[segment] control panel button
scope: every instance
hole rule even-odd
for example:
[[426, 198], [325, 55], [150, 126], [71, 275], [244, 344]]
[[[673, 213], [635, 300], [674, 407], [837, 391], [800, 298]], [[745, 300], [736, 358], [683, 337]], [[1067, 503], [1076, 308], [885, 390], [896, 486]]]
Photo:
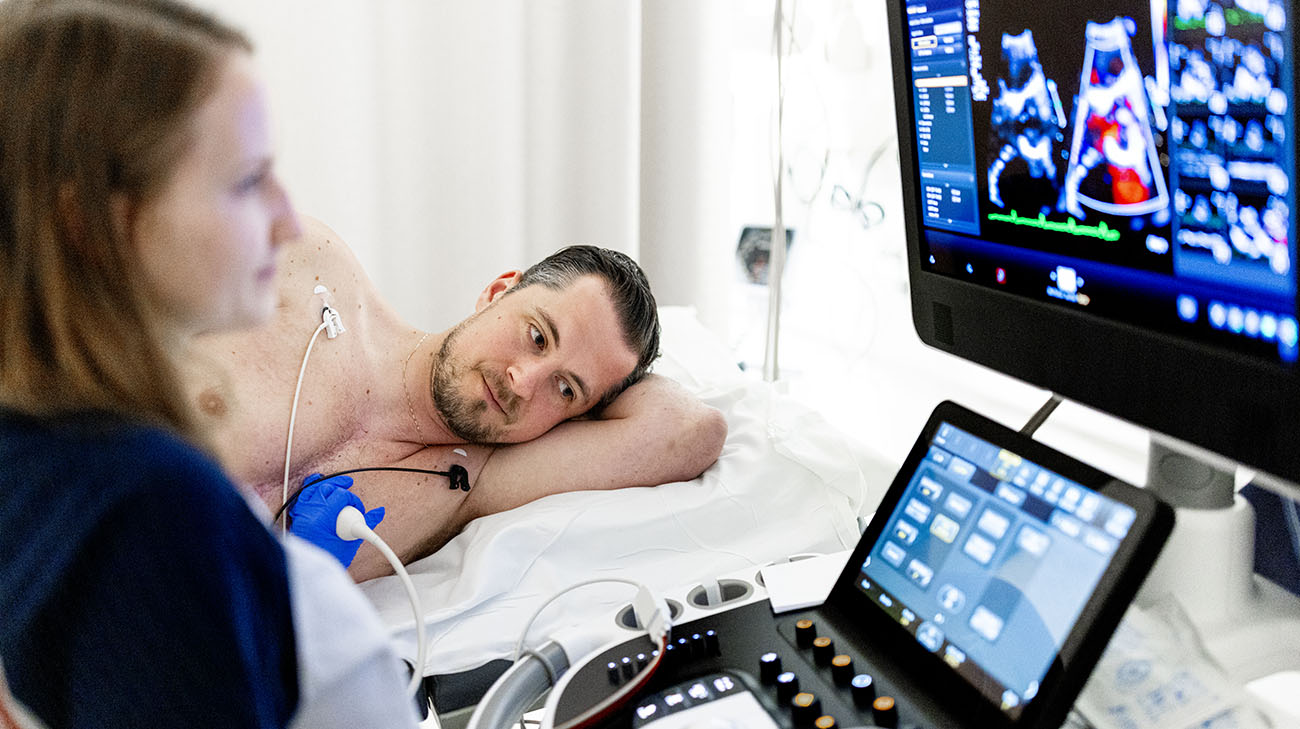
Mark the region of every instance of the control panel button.
[[770, 684], [775, 682], [778, 675], [782, 674], [782, 664], [780, 656], [774, 652], [770, 652], [760, 656], [760, 680], [765, 684]]
[[898, 714], [896, 705], [894, 699], [888, 696], [880, 696], [872, 702], [873, 716], [877, 725], [886, 729], [895, 729], [898, 725]]
[[737, 677], [725, 672], [717, 672], [678, 683], [659, 692], [642, 698], [633, 708], [629, 729], [668, 729], [672, 727], [708, 727], [712, 729], [781, 729], [788, 726], [787, 722], [778, 723], [758, 699]]
[[852, 696], [856, 705], [860, 708], [866, 708], [871, 706], [876, 697], [874, 682], [873, 678], [868, 674], [858, 674], [852, 678], [850, 683]]
[[813, 641], [816, 636], [816, 630], [814, 622], [809, 619], [801, 619], [795, 622], [795, 629], [796, 645], [801, 648], [808, 648], [812, 646]]
[[709, 653], [703, 633], [693, 633], [690, 637], [689, 641], [691, 646], [691, 653], [694, 659], [698, 660], [708, 657]]
[[787, 671], [780, 674], [776, 677], [777, 693], [778, 700], [783, 703], [789, 701], [798, 693], [799, 683], [797, 676], [792, 672]]
[[796, 693], [790, 703], [793, 721], [796, 727], [811, 727], [815, 720], [822, 715], [821, 702], [814, 694], [807, 692]]
[[832, 639], [823, 635], [814, 639], [812, 644], [814, 660], [819, 665], [824, 666], [829, 665], [834, 654], [834, 643]]
[[689, 708], [688, 700], [684, 691], [678, 688], [662, 693], [662, 703], [667, 713], [674, 713]]
[[705, 647], [708, 655], [713, 656], [721, 655], [720, 642], [717, 632], [713, 629], [708, 629], [704, 634]]
[[836, 729], [837, 723], [833, 716], [827, 715], [822, 715], [813, 722], [814, 729]]
[[848, 686], [854, 674], [853, 658], [846, 654], [835, 655], [831, 660], [832, 678], [837, 685], [842, 686]]

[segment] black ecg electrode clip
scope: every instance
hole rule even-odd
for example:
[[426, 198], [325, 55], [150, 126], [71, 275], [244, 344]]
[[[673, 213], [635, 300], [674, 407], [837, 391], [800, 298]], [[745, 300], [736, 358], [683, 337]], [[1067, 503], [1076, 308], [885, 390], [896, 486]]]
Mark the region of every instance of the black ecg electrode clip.
[[454, 490], [458, 488], [462, 491], [466, 492], [470, 491], [470, 485], [467, 468], [458, 464], [454, 464], [450, 466], [447, 474], [449, 479], [449, 489]]

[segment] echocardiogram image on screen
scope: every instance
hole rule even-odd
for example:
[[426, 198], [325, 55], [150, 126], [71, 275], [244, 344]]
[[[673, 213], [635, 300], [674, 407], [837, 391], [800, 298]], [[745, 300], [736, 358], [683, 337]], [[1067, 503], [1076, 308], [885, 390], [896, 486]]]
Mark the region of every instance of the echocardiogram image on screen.
[[1282, 363], [1297, 360], [1294, 185], [1293, 38], [1287, 4], [1276, 0], [1183, 0], [1011, 3], [988, 0], [908, 0], [905, 4], [910, 59], [911, 118], [918, 184], [923, 269]]

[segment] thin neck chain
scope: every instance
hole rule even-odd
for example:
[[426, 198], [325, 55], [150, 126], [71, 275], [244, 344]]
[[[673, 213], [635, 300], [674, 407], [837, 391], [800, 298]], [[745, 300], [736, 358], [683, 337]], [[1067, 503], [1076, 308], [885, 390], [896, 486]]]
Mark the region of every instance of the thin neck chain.
[[430, 447], [424, 437], [417, 417], [415, 413], [407, 382], [407, 370], [410, 361], [429, 336], [429, 332], [426, 332], [422, 337], [403, 363], [402, 373], [403, 383], [403, 387], [409, 414], [416, 429], [417, 437], [426, 447]]

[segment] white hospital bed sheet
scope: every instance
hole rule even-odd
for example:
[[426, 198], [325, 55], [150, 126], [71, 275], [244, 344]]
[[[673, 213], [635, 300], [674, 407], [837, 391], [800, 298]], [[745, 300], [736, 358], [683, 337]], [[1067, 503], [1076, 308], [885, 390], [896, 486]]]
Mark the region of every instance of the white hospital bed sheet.
[[[436, 553], [408, 567], [424, 605], [430, 647], [425, 674], [443, 674], [472, 669], [494, 659], [508, 658], [528, 618], [546, 599], [568, 585], [602, 576], [637, 580], [681, 602], [684, 598], [671, 592], [700, 581], [809, 552], [824, 553], [852, 548], [859, 537], [857, 517], [873, 510], [897, 467], [831, 427], [820, 415], [737, 370], [728, 351], [685, 310], [667, 307], [661, 310], [664, 354], [654, 372], [671, 377], [726, 416], [729, 431], [720, 460], [697, 479], [654, 487], [556, 494], [512, 510], [478, 519]], [[597, 634], [618, 635], [614, 616], [633, 596], [631, 586], [610, 584], [577, 589], [543, 612], [530, 631], [530, 646], [563, 629], [588, 625]], [[415, 662], [413, 617], [401, 583], [390, 576], [363, 583], [361, 587], [396, 635], [399, 654]]]

